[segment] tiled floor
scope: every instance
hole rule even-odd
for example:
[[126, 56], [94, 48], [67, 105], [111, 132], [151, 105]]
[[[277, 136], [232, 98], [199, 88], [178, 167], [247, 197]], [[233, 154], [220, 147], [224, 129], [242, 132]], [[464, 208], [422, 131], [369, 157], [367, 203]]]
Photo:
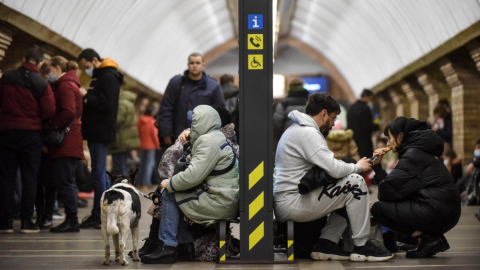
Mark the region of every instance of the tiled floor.
[[[330, 262], [317, 262], [309, 260], [297, 260], [295, 264], [284, 265], [276, 264], [222, 264], [197, 262], [193, 263], [178, 263], [174, 265], [146, 265], [139, 262], [134, 262], [129, 258], [130, 265], [125, 267], [116, 262], [112, 262], [109, 267], [101, 264], [104, 255], [103, 244], [100, 230], [83, 230], [79, 233], [61, 234], [53, 234], [45, 230], [38, 234], [19, 234], [20, 222], [15, 222], [16, 234], [0, 235], [0, 270], [13, 269], [198, 269], [327, 269], [331, 270], [352, 269], [391, 269], [395, 268], [428, 270], [439, 269], [480, 269], [480, 222], [474, 217], [474, 213], [478, 211], [479, 207], [463, 207], [461, 220], [457, 226], [446, 235], [451, 247], [447, 252], [441, 253], [434, 258], [419, 260], [406, 259], [403, 253], [398, 253], [392, 261], [376, 263]], [[141, 220], [140, 229], [140, 239], [147, 236], [151, 217], [145, 214]], [[89, 207], [80, 210], [80, 218], [89, 213], [92, 201], [89, 201]], [[146, 213], [149, 204], [147, 200], [142, 199], [143, 213]], [[132, 246], [130, 238], [126, 245], [129, 251]], [[234, 231], [234, 235], [238, 237], [238, 226]], [[56, 225], [62, 221], [55, 221]], [[144, 244], [140, 241], [139, 246]]]

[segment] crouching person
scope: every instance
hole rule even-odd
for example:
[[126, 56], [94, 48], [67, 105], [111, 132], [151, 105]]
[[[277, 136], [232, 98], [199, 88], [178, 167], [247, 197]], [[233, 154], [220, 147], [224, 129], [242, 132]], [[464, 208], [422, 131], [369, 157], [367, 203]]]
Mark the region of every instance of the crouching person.
[[161, 181], [161, 188], [165, 189], [162, 195], [162, 206], [159, 233], [158, 237], [162, 242], [158, 248], [150, 254], [142, 257], [141, 262], [148, 264], [169, 264], [177, 262], [177, 244], [183, 244], [193, 242], [193, 238], [188, 229], [188, 224], [185, 218], [199, 224], [210, 225], [221, 219], [233, 219], [238, 216], [239, 180], [238, 162], [232, 147], [228, 144], [225, 135], [220, 131], [221, 125], [221, 119], [216, 110], [206, 105], [200, 105], [193, 110], [192, 125], [190, 136], [190, 141], [193, 147], [191, 155], [187, 159], [189, 164], [185, 171], [178, 173], [171, 178]]
[[378, 195], [379, 201], [373, 205], [371, 211], [374, 217], [384, 226], [398, 232], [420, 238], [421, 242], [418, 249], [406, 252], [406, 258], [422, 258], [429, 257], [449, 249], [449, 245], [444, 234], [455, 226], [459, 220], [461, 213], [460, 195], [451, 175], [441, 158], [444, 148], [443, 142], [427, 124], [412, 118], [398, 117], [386, 126], [384, 133], [389, 139], [388, 144], [394, 152], [398, 152], [399, 158], [398, 165], [388, 175], [382, 168], [380, 163], [385, 153], [384, 149], [379, 149], [374, 152], [374, 156], [378, 156], [374, 163], [375, 179], [379, 186]]
[[[279, 142], [276, 154], [275, 166], [274, 205], [275, 215], [280, 222], [291, 220], [298, 222], [306, 222], [315, 220], [329, 215], [328, 221], [322, 232], [320, 237], [311, 254], [312, 259], [319, 260], [383, 261], [390, 259], [393, 255], [380, 249], [369, 241], [370, 227], [369, 198], [366, 183], [360, 173], [370, 170], [371, 166], [370, 161], [366, 158], [361, 159], [357, 164], [348, 164], [335, 159], [333, 153], [329, 150], [325, 139], [333, 126], [335, 118], [341, 112], [338, 102], [327, 93], [315, 93], [310, 96], [306, 108], [306, 114], [298, 111], [292, 111], [288, 116], [295, 123], [285, 131]], [[317, 166], [325, 170], [328, 175], [338, 181], [313, 190], [307, 194], [301, 196], [298, 186], [301, 180], [313, 166]], [[333, 211], [342, 208], [346, 208], [353, 234], [354, 249], [352, 253], [346, 252], [338, 246], [338, 242], [347, 225], [346, 219]]]

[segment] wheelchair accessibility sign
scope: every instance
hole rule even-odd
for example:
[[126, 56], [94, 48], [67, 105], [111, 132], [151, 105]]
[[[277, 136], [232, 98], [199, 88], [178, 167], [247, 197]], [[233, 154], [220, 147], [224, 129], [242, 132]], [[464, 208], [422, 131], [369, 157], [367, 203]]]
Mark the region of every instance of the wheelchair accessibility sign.
[[252, 55], [248, 55], [248, 69], [255, 70], [262, 70], [263, 68], [263, 55], [261, 54], [256, 54]]
[[263, 34], [248, 34], [248, 49], [251, 50], [262, 50], [263, 48]]

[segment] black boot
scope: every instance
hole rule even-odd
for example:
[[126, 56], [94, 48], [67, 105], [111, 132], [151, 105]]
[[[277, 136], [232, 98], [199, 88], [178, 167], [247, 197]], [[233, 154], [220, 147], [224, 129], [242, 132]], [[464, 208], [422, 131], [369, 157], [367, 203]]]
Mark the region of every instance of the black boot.
[[138, 254], [141, 259], [143, 256], [151, 254], [153, 252], [162, 244], [160, 240], [159, 241], [157, 236], [157, 239], [153, 239], [147, 238], [145, 239], [145, 243], [141, 249], [139, 249]]
[[194, 261], [195, 259], [195, 251], [194, 247], [193, 242], [188, 243], [178, 244], [177, 249], [178, 254], [177, 256], [177, 260], [180, 261]]
[[419, 237], [421, 240], [419, 247], [415, 250], [408, 251], [406, 254], [406, 258], [425, 258], [434, 256], [437, 253], [443, 251], [445, 247], [441, 238], [442, 237], [429, 235], [425, 233], [422, 233]]
[[78, 218], [77, 215], [68, 216], [67, 214], [67, 217], [64, 222], [59, 225], [56, 227], [50, 229], [50, 232], [55, 233], [60, 233], [75, 232], [79, 232], [80, 230], [80, 226], [78, 222]]
[[28, 220], [21, 220], [21, 233], [39, 233], [40, 231], [39, 227], [37, 227], [30, 219]]
[[441, 252], [443, 252], [449, 249], [450, 249], [449, 243], [448, 242], [444, 235], [442, 234], [440, 237], [443, 243], [443, 248]]
[[162, 245], [156, 248], [151, 254], [143, 256], [141, 259], [141, 262], [147, 264], [173, 264], [177, 262], [177, 247], [166, 246]]

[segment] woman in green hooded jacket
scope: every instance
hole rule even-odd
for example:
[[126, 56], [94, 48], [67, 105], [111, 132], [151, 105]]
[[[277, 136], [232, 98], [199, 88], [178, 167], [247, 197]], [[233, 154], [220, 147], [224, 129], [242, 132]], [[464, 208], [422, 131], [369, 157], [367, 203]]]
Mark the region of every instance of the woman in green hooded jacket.
[[193, 110], [192, 125], [190, 136], [190, 141], [192, 145], [192, 151], [187, 160], [189, 164], [186, 170], [178, 173], [171, 178], [162, 181], [161, 188], [167, 189], [162, 193], [162, 211], [159, 234], [159, 238], [163, 243], [152, 253], [142, 257], [142, 262], [149, 264], [158, 263], [168, 264], [175, 263], [177, 259], [177, 243], [188, 243], [194, 241], [188, 229], [188, 225], [182, 215], [196, 223], [203, 224], [213, 224], [216, 220], [237, 218], [238, 214], [239, 190], [239, 178], [238, 161], [232, 148], [228, 143], [224, 134], [220, 131], [221, 125], [220, 117], [216, 110], [206, 105], [200, 105]]

